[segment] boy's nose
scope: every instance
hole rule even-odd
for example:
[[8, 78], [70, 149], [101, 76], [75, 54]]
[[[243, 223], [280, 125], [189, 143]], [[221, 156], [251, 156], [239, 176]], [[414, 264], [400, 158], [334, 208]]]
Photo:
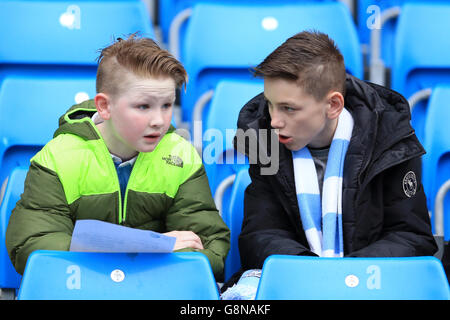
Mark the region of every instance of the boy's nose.
[[279, 116], [278, 112], [274, 111], [271, 114], [271, 126], [276, 129], [279, 129], [284, 127], [284, 120]]
[[162, 112], [159, 110], [155, 110], [155, 112], [152, 112], [150, 116], [149, 123], [150, 126], [153, 127], [160, 127], [164, 125], [164, 118]]

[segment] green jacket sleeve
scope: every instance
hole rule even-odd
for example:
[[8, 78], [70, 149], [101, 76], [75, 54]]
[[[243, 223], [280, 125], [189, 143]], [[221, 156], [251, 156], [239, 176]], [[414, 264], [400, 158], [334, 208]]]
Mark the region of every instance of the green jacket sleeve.
[[188, 230], [192, 231], [198, 235], [202, 241], [204, 250], [184, 249], [179, 251], [198, 251], [204, 253], [209, 259], [214, 274], [218, 282], [223, 276], [224, 262], [230, 247], [230, 231], [220, 216], [216, 208], [212, 197], [204, 167], [202, 166], [193, 175], [180, 186], [174, 200], [174, 202], [167, 215], [166, 222], [166, 227], [168, 231], [179, 230]]
[[68, 250], [70, 246], [72, 232], [74, 226], [62, 186], [56, 173], [32, 161], [25, 182], [24, 191], [21, 197], [11, 215], [6, 233], [6, 246], [12, 262], [18, 273], [23, 274], [28, 257], [34, 250]]

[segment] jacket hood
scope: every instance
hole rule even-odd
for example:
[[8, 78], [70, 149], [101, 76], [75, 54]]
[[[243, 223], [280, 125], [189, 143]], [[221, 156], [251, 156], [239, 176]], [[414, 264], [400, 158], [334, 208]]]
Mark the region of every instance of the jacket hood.
[[[367, 130], [367, 142], [372, 142], [378, 151], [374, 156], [376, 158], [388, 148], [407, 137], [413, 136], [414, 131], [410, 123], [411, 117], [409, 104], [405, 98], [399, 93], [385, 87], [358, 79], [348, 74], [346, 82], [346, 87], [345, 106], [352, 114], [355, 119], [355, 123], [363, 130]], [[416, 139], [418, 146], [420, 143]]]
[[95, 104], [93, 99], [82, 102], [82, 103], [74, 105], [63, 115], [59, 119], [59, 127], [54, 134], [54, 138], [59, 135], [68, 133], [77, 135], [81, 137], [86, 140], [95, 140], [100, 138], [94, 124], [91, 119], [92, 117], [97, 111]]

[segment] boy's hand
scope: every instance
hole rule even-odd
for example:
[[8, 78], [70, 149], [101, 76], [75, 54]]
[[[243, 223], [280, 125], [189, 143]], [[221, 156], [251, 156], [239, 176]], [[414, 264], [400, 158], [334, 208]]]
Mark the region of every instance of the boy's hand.
[[201, 240], [194, 232], [190, 231], [173, 231], [169, 232], [163, 233], [164, 235], [174, 237], [176, 238], [176, 242], [173, 249], [174, 251], [185, 248], [202, 249], [204, 249]]

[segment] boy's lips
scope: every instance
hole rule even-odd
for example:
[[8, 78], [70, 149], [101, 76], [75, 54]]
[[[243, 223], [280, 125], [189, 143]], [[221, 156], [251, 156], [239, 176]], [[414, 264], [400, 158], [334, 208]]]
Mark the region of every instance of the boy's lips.
[[292, 137], [290, 137], [280, 134], [278, 134], [279, 139], [280, 143], [286, 144], [287, 143], [291, 142], [293, 140]]
[[160, 135], [160, 133], [152, 133], [150, 134], [144, 136], [146, 137], [159, 137]]
[[152, 133], [147, 135], [146, 136], [145, 134], [144, 139], [152, 141], [159, 139], [159, 137], [162, 135], [159, 133]]

